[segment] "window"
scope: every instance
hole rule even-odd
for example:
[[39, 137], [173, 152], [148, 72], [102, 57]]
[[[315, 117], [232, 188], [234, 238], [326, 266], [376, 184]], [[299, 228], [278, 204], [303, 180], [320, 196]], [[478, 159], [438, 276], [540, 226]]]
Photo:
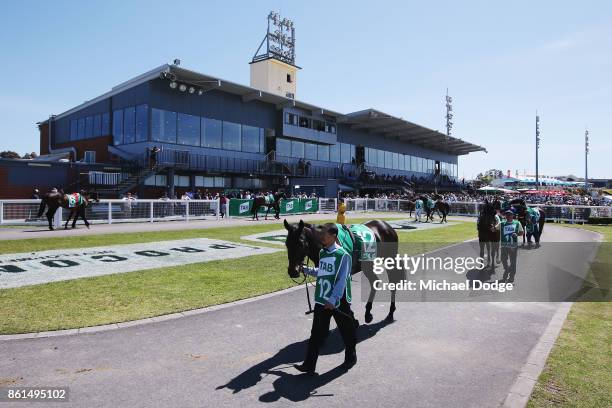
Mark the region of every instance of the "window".
[[276, 138], [276, 154], [282, 156], [290, 157], [291, 155], [291, 141], [287, 139], [280, 138]]
[[340, 145], [338, 142], [337, 144], [331, 145], [330, 148], [330, 160], [331, 162], [340, 163], [341, 156], [340, 153]]
[[[136, 117], [135, 136], [136, 142], [142, 142], [148, 140], [148, 105], [140, 105], [136, 107]], [[199, 140], [199, 133], [198, 138]], [[198, 122], [199, 125], [199, 119]]]
[[310, 160], [317, 160], [318, 154], [318, 152], [317, 145], [312, 143], [305, 143], [304, 155], [305, 159]]
[[382, 150], [377, 150], [377, 158], [378, 156], [377, 165], [378, 167], [383, 168], [385, 167], [385, 152]]
[[288, 83], [292, 83], [292, 79], [291, 74], [287, 74], [286, 77], [287, 77], [287, 81]]
[[77, 139], [80, 140], [84, 139], [85, 137], [85, 118], [82, 118], [78, 120], [78, 132]]
[[157, 186], [161, 186], [165, 187], [167, 186], [167, 182], [166, 175], [152, 175], [145, 180], [145, 185]]
[[78, 121], [76, 120], [71, 120], [70, 123], [70, 140], [77, 140], [78, 136]]
[[392, 167], [392, 152], [386, 151], [384, 153], [384, 167], [388, 169], [391, 169]]
[[156, 141], [172, 143], [176, 143], [176, 127], [177, 113], [153, 108], [151, 111], [152, 116], [151, 125], [151, 132], [152, 140]]
[[96, 161], [96, 152], [94, 151], [85, 151], [84, 154], [84, 162], [89, 163], [95, 163]]
[[313, 128], [318, 131], [325, 131], [325, 122], [317, 120], [314, 120], [313, 123]]
[[222, 122], [218, 120], [206, 118], [202, 118], [201, 121], [202, 139], [201, 143], [202, 147], [218, 148], [222, 148]]
[[223, 148], [229, 150], [241, 150], [241, 128], [240, 124], [228, 122], [223, 121]]
[[399, 163], [399, 170], [405, 170], [405, 156], [403, 154], [399, 154], [399, 159], [398, 157]]
[[406, 155], [404, 156], [405, 164], [405, 170], [407, 171], [411, 171], [410, 155]]
[[285, 116], [285, 123], [287, 124], [294, 125], [298, 125], [298, 116], [292, 113], [286, 113]]
[[200, 117], [181, 113], [178, 113], [177, 132], [177, 143], [183, 145], [200, 146]]
[[259, 131], [260, 152], [264, 153], [266, 152], [265, 141], [265, 129], [261, 128], [260, 127]]
[[101, 135], [106, 136], [110, 134], [110, 117], [109, 113], [104, 113], [102, 116], [101, 131]]
[[398, 153], [392, 153], [392, 169], [396, 169], [395, 170], [399, 169], [399, 166]]
[[174, 185], [178, 187], [189, 187], [190, 185], [190, 177], [188, 176], [174, 175]]
[[304, 158], [304, 142], [295, 141], [291, 141], [291, 156], [297, 158]]
[[311, 128], [311, 119], [307, 117], [300, 116], [299, 119], [299, 126], [305, 128]]
[[124, 144], [133, 143], [135, 142], [135, 107], [129, 107], [124, 109], [124, 135], [123, 133], [124, 139]]
[[114, 145], [119, 145], [123, 144], [123, 110], [115, 110], [113, 113], [113, 141]]
[[198, 187], [213, 187], [214, 185], [214, 179], [213, 177], [195, 176], [195, 186]]
[[353, 158], [354, 158], [354, 146], [349, 144], [343, 143], [341, 143], [341, 162], [344, 163], [351, 163]]
[[93, 116], [89, 116], [84, 120], [86, 120], [85, 131], [85, 138], [88, 139], [93, 137]]
[[328, 145], [318, 145], [318, 160], [321, 161], [327, 161], [331, 160], [329, 159], [330, 153], [329, 155], [330, 150], [330, 146]]
[[260, 151], [260, 128], [244, 125], [242, 125], [242, 151], [246, 152], [259, 153]]
[[97, 115], [94, 117], [93, 130], [93, 137], [100, 137], [101, 135], [101, 115]]

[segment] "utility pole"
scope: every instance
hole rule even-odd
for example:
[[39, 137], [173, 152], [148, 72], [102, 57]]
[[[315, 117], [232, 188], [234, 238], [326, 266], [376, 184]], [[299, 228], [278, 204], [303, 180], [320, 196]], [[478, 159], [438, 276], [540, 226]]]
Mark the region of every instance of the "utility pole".
[[585, 131], [585, 190], [589, 191], [588, 190], [588, 164], [589, 144], [589, 133], [588, 129], [586, 130]]
[[[446, 133], [445, 144], [448, 145], [448, 141], [451, 134], [453, 124], [452, 119], [453, 119], [452, 106], [452, 97], [448, 95], [448, 87], [446, 90], [445, 102], [446, 100]], [[437, 185], [440, 175], [439, 171], [438, 174], [434, 174], [434, 184], [436, 195], [437, 193]], [[433, 170], [436, 171], [436, 169]]]
[[539, 117], [536, 109], [536, 122], [535, 126], [536, 144], [535, 168], [536, 170], [535, 176], [536, 186], [536, 190], [539, 189], [539, 154], [540, 140]]

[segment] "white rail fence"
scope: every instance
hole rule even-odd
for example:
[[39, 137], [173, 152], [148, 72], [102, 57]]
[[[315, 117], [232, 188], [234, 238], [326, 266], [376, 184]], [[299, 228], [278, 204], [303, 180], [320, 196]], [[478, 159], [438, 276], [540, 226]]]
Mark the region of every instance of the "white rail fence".
[[[612, 217], [612, 206], [606, 206], [555, 205], [534, 204], [528, 204], [533, 207], [543, 208], [546, 215], [547, 220], [562, 222], [583, 223], [588, 221], [590, 217], [607, 218]], [[409, 212], [411, 208], [414, 208], [411, 201], [407, 200], [373, 199], [367, 199], [346, 199], [345, 203], [348, 211], [358, 212], [361, 211], [374, 211]], [[456, 215], [477, 217], [483, 204], [478, 202], [449, 202], [450, 208], [449, 215]]]
[[[93, 202], [86, 209], [86, 216], [89, 222], [94, 223], [147, 222], [174, 221], [206, 220], [219, 219], [220, 199], [210, 200], [165, 200], [143, 199], [132, 200], [110, 199], [102, 199], [99, 203]], [[39, 218], [38, 213], [40, 205], [40, 200], [34, 199], [24, 200], [0, 200], [0, 225], [47, 225], [47, 220], [45, 215]], [[319, 213], [335, 213], [337, 209], [337, 198], [319, 198]], [[67, 220], [69, 210], [59, 208], [55, 215], [54, 226], [58, 227]], [[226, 207], [226, 216], [228, 216]]]

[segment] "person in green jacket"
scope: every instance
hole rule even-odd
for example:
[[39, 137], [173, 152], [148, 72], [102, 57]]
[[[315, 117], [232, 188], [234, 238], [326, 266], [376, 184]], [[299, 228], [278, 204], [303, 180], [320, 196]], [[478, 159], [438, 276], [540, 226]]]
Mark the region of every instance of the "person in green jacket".
[[519, 221], [514, 219], [514, 212], [506, 209], [505, 214], [506, 219], [500, 223], [501, 258], [504, 269], [503, 282], [514, 282], [514, 278], [516, 273], [516, 268], [518, 249], [518, 237], [523, 235], [524, 231]]

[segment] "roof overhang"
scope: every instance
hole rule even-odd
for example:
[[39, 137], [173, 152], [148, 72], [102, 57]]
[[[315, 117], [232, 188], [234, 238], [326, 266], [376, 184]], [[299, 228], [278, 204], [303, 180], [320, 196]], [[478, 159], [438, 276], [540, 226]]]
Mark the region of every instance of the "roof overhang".
[[345, 115], [339, 118], [337, 122], [347, 124], [353, 129], [358, 129], [366, 131], [372, 134], [376, 134], [388, 139], [394, 139], [428, 148], [434, 150], [440, 151], [455, 155], [464, 155], [473, 152], [482, 151], [487, 152], [485, 148], [422, 126], [373, 109], [367, 109]]

